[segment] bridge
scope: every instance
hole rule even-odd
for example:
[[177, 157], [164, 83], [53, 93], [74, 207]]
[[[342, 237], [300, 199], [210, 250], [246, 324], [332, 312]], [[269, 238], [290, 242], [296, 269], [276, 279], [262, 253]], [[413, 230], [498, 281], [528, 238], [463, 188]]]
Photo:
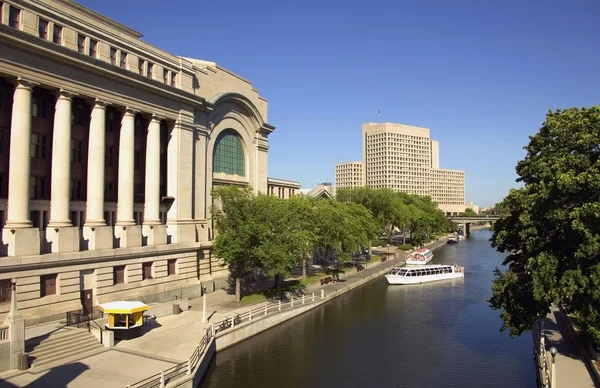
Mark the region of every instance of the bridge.
[[479, 215], [477, 216], [447, 216], [447, 219], [460, 224], [464, 224], [463, 229], [464, 233], [468, 236], [470, 233], [470, 224], [478, 222], [492, 222], [497, 220], [501, 217], [498, 215]]
[[486, 222], [498, 220], [500, 216], [498, 215], [480, 215], [476, 216], [447, 216], [447, 219], [460, 223]]

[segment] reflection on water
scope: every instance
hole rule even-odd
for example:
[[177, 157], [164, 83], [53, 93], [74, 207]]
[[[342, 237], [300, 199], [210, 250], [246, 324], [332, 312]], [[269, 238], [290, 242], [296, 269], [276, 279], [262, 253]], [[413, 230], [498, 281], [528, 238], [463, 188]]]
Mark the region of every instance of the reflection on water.
[[262, 388], [363, 387], [532, 387], [536, 385], [531, 336], [527, 334], [511, 340], [506, 333], [499, 332], [501, 322], [496, 311], [490, 309], [486, 301], [489, 296], [494, 267], [501, 264], [503, 257], [489, 246], [490, 231], [474, 231], [468, 240], [436, 250], [433, 263], [450, 264], [454, 262], [465, 267], [465, 278], [429, 284], [405, 286], [391, 286], [382, 278], [342, 296], [317, 309], [217, 354], [216, 366], [201, 386], [205, 388], [238, 388], [256, 385]]

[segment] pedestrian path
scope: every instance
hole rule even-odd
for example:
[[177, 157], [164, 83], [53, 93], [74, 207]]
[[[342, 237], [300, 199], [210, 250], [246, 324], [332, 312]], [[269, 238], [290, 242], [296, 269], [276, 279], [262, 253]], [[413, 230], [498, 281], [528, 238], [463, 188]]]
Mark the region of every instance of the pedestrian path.
[[596, 387], [591, 371], [583, 358], [577, 351], [569, 336], [564, 315], [557, 307], [553, 307], [551, 311], [543, 321], [544, 332], [546, 339], [546, 351], [555, 346], [558, 352], [555, 359], [556, 387], [581, 388], [591, 388]]

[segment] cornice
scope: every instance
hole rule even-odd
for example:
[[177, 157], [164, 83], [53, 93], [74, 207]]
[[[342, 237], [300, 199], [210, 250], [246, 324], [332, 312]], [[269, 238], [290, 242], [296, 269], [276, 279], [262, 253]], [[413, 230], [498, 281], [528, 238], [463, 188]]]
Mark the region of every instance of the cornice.
[[[140, 89], [144, 89], [151, 92], [170, 97], [195, 106], [201, 106], [205, 104], [205, 99], [194, 94], [186, 92], [180, 89], [168, 87], [158, 81], [149, 79], [133, 72], [110, 64], [100, 60], [74, 51], [70, 49], [39, 38], [25, 32], [15, 30], [5, 25], [0, 24], [0, 45], [4, 45], [23, 52], [49, 60], [58, 62], [68, 67], [79, 67], [86, 71], [90, 71], [89, 66], [94, 67], [94, 71], [103, 75], [117, 80], [121, 82], [127, 82]], [[78, 82], [75, 80], [71, 79], [72, 82]], [[90, 88], [93, 86], [85, 85]]]

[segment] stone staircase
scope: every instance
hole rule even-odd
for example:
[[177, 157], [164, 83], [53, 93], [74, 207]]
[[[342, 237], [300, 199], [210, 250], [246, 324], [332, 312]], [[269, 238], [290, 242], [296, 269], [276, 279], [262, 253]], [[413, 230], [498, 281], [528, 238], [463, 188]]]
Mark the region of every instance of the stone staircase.
[[38, 337], [27, 340], [25, 346], [28, 353], [31, 364], [31, 368], [37, 371], [43, 370], [60, 365], [72, 362], [104, 351], [105, 349], [94, 336], [85, 329], [80, 329], [64, 327], [50, 334]]

